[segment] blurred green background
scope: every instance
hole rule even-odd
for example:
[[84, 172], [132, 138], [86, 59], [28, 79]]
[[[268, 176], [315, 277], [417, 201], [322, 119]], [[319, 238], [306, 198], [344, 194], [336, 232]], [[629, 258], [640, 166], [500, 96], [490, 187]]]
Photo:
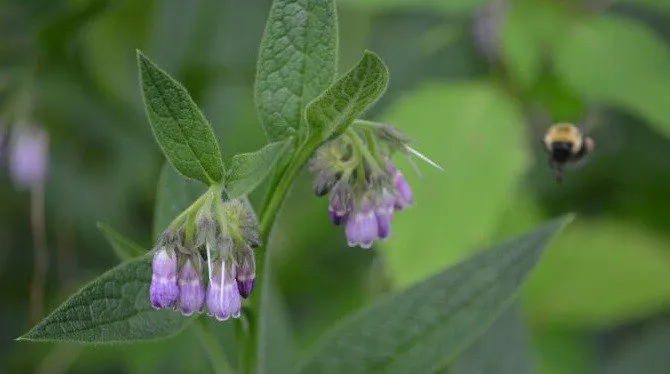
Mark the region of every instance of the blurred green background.
[[[416, 148], [446, 167], [443, 174], [421, 164], [421, 178], [404, 159], [397, 160], [415, 191], [416, 206], [395, 216], [393, 238], [370, 251], [347, 247], [341, 228], [332, 227], [327, 217], [327, 201], [313, 196], [310, 176], [306, 171], [295, 186], [277, 224], [270, 250], [276, 265], [276, 283], [283, 296], [298, 347], [303, 351], [334, 322], [392, 288], [402, 288], [460, 259], [477, 249], [520, 233], [549, 218], [576, 211], [579, 218], [556, 240], [520, 295], [520, 302], [511, 310], [512, 332], [494, 325], [452, 369], [456, 373], [503, 373], [502, 358], [527, 359], [530, 373], [670, 373], [670, 81], [670, 2], [663, 0], [612, 1], [602, 0], [339, 0], [341, 72], [352, 66], [367, 47], [381, 55], [391, 70], [390, 90], [366, 118], [392, 123], [413, 136]], [[163, 160], [144, 115], [135, 66], [136, 47], [185, 84], [214, 127], [226, 157], [260, 148], [265, 141], [252, 103], [256, 53], [271, 2], [230, 0], [5, 0], [0, 5], [0, 117], [14, 109], [18, 95], [27, 95], [34, 104], [30, 113], [50, 134], [50, 171], [46, 189], [46, 224], [49, 259], [45, 297], [45, 311], [51, 311], [79, 286], [119, 262], [95, 225], [103, 221], [150, 249], [156, 184]], [[163, 373], [210, 372], [210, 364], [191, 330], [167, 341], [130, 346], [96, 347], [14, 342], [30, 325], [29, 294], [34, 260], [30, 193], [13, 188], [4, 158], [0, 170], [0, 373], [88, 373], [92, 372]], [[588, 164], [567, 173], [563, 185], [556, 184], [539, 141], [551, 121], [583, 122], [586, 118], [597, 147]], [[257, 205], [264, 193], [262, 187], [250, 197]], [[469, 368], [468, 361], [492, 364]]]

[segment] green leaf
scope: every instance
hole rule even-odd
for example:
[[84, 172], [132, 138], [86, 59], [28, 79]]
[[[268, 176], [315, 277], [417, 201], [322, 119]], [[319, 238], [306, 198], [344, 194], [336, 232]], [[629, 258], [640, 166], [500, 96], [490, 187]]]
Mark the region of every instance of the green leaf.
[[97, 223], [98, 228], [108, 241], [119, 258], [124, 261], [129, 260], [147, 254], [147, 250], [120, 234], [110, 226], [100, 222]]
[[456, 361], [449, 369], [449, 374], [532, 374], [537, 373], [534, 354], [520, 305], [516, 302], [494, 321], [486, 332], [479, 337]]
[[540, 331], [535, 331], [533, 338], [535, 344], [541, 356], [539, 374], [592, 374], [595, 362], [599, 355], [597, 343], [590, 332], [584, 332], [572, 329], [568, 330], [558, 329], [544, 329]]
[[174, 170], [169, 164], [165, 164], [160, 175], [157, 189], [154, 216], [154, 223], [153, 227], [154, 239], [158, 239], [175, 217], [187, 208], [199, 197], [206, 191], [206, 187], [198, 182], [185, 178]]
[[579, 327], [602, 327], [616, 325], [628, 320], [639, 319], [657, 314], [665, 310], [670, 303], [670, 243], [667, 238], [648, 228], [627, 222], [609, 221], [580, 221], [564, 233], [555, 245], [555, 250], [548, 254], [525, 290], [525, 300], [530, 320], [547, 325]]
[[525, 0], [510, 3], [510, 9], [502, 33], [501, 43], [502, 55], [510, 75], [522, 89], [529, 89], [534, 85], [542, 72], [543, 58], [547, 52], [551, 51], [556, 40], [564, 31], [567, 15], [564, 4], [557, 2], [552, 2]]
[[670, 322], [666, 319], [657, 322], [653, 322], [637, 331], [629, 333], [630, 338], [616, 349], [605, 357], [601, 369], [597, 373], [604, 374], [630, 374], [634, 373], [655, 374], [666, 374], [670, 365], [670, 355], [668, 355], [668, 347], [670, 347]]
[[223, 178], [223, 167], [219, 147], [211, 126], [207, 121], [184, 87], [158, 67], [138, 50], [137, 55], [142, 91], [147, 114], [153, 133], [169, 162], [184, 176], [198, 180], [206, 184], [213, 184], [221, 182]]
[[401, 0], [341, 0], [338, 2], [349, 6], [362, 8], [367, 10], [382, 11], [399, 11], [397, 10], [413, 11], [432, 10], [437, 11], [463, 13], [471, 12], [475, 11], [478, 7], [491, 1], [491, 0]]
[[[414, 147], [443, 166], [448, 172], [440, 173], [428, 169], [423, 179], [419, 178], [408, 163], [401, 159], [395, 160], [414, 192], [416, 203], [410, 210], [394, 215], [392, 238], [382, 244], [390, 275], [397, 285], [408, 285], [453, 263], [475, 249], [490, 244], [503, 213], [516, 204], [514, 198], [528, 164], [529, 152], [523, 126], [524, 118], [516, 102], [505, 92], [488, 81], [422, 86], [391, 105], [388, 113], [382, 115], [382, 122], [407, 126], [416, 142]], [[476, 222], [476, 224], [453, 224], [456, 222]]]
[[338, 136], [348, 128], [354, 120], [379, 99], [386, 89], [389, 79], [388, 70], [381, 58], [372, 52], [366, 51], [357, 65], [332, 85], [322, 94], [307, 106], [306, 112], [307, 120], [311, 132], [324, 140], [330, 136]]
[[289, 138], [287, 140], [270, 143], [258, 151], [254, 152], [235, 155], [232, 159], [230, 167], [230, 172], [226, 178], [226, 191], [231, 199], [239, 198], [250, 193], [263, 181], [272, 170], [280, 158], [286, 150], [292, 143]]
[[505, 307], [539, 260], [551, 238], [569, 221], [565, 218], [549, 222], [530, 233], [476, 254], [458, 265], [445, 270], [410, 288], [378, 301], [368, 308], [356, 314], [329, 332], [301, 366], [301, 373], [359, 373], [382, 372], [386, 373], [433, 372], [446, 364], [483, 332]]
[[151, 266], [149, 256], [125, 262], [103, 274], [78, 291], [26, 334], [18, 339], [45, 342], [50, 341], [96, 343], [128, 343], [168, 337], [177, 334], [189, 323], [189, 319], [176, 312], [169, 310], [155, 310], [151, 305], [149, 299], [149, 285], [151, 278]]
[[568, 26], [555, 51], [554, 64], [557, 73], [567, 86], [593, 101], [619, 106], [645, 118], [661, 132], [670, 135], [670, 109], [668, 91], [670, 84], [670, 49], [664, 41], [644, 25], [636, 21], [611, 15], [602, 15], [579, 20]]
[[306, 105], [329, 86], [333, 82], [336, 72], [338, 41], [337, 18], [334, 0], [274, 0], [262, 40], [258, 60], [254, 95], [257, 108], [263, 126], [270, 140], [275, 141], [289, 136], [304, 124], [302, 114]]

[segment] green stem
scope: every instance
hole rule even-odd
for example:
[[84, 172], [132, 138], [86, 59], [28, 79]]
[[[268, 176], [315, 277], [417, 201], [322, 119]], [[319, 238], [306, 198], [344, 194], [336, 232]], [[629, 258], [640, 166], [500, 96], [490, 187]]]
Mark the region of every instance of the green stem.
[[249, 310], [250, 317], [259, 323], [249, 324], [250, 331], [247, 348], [246, 362], [247, 372], [254, 373], [256, 369], [254, 359], [259, 353], [259, 338], [260, 314], [260, 305], [265, 289], [263, 279], [268, 268], [266, 264], [267, 248], [271, 231], [281, 206], [287, 195], [293, 182], [316, 149], [323, 143], [319, 138], [309, 138], [297, 151], [288, 164], [273, 181], [269, 188], [267, 199], [260, 214], [260, 226], [263, 249], [257, 252], [256, 268], [262, 270], [256, 274], [256, 284], [260, 286], [253, 294]]
[[347, 130], [347, 134], [358, 151], [365, 159], [372, 168], [377, 172], [383, 172], [382, 168], [379, 164], [377, 159], [371, 154], [369, 149], [355, 130], [350, 128]]
[[223, 355], [223, 348], [206, 324], [206, 321], [203, 317], [196, 320], [194, 329], [203, 346], [207, 352], [213, 367], [215, 374], [228, 374], [233, 373], [233, 371], [225, 357]]
[[199, 210], [208, 198], [216, 191], [220, 191], [221, 187], [220, 185], [212, 185], [209, 189], [196, 200], [187, 208], [183, 211], [170, 223], [169, 227], [170, 231], [180, 224], [188, 217]]

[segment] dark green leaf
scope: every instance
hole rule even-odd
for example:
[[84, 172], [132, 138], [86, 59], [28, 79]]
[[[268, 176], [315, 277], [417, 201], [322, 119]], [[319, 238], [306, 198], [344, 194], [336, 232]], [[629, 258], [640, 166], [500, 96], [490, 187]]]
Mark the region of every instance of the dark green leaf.
[[129, 260], [146, 254], [147, 250], [118, 233], [117, 231], [104, 223], [98, 222], [98, 228], [106, 238], [114, 250], [121, 260]]
[[381, 58], [372, 52], [367, 51], [357, 65], [334, 83], [322, 94], [307, 106], [306, 115], [310, 130], [316, 136], [325, 139], [331, 135], [336, 136], [342, 133], [350, 126], [353, 121], [379, 99], [386, 89], [388, 82], [388, 70]]
[[137, 55], [142, 91], [147, 114], [153, 133], [169, 162], [184, 176], [195, 179], [207, 184], [212, 184], [221, 182], [223, 178], [223, 168], [219, 147], [211, 126], [191, 98], [185, 88], [138, 51]]
[[258, 151], [254, 152], [235, 155], [232, 159], [230, 167], [230, 172], [226, 178], [226, 191], [231, 199], [238, 198], [248, 194], [254, 190], [267, 176], [274, 167], [284, 152], [292, 142], [288, 140], [271, 143], [267, 145]]
[[519, 303], [515, 302], [495, 320], [485, 333], [480, 336], [464, 353], [459, 356], [454, 364], [450, 367], [449, 374], [532, 374], [537, 373], [534, 354], [528, 334], [527, 327], [525, 323]]
[[151, 278], [151, 267], [150, 260], [148, 256], [123, 263], [100, 276], [82, 288], [26, 334], [18, 339], [33, 341], [64, 341], [94, 343], [127, 343], [169, 337], [181, 331], [191, 320], [176, 312], [169, 310], [154, 310], [149, 301], [149, 285]]
[[174, 170], [169, 164], [165, 164], [161, 173], [158, 184], [154, 214], [154, 220], [153, 231], [155, 239], [159, 238], [176, 216], [191, 205], [195, 200], [203, 194], [206, 190], [205, 186], [195, 181], [185, 178]]
[[668, 374], [670, 366], [670, 356], [667, 351], [670, 346], [670, 321], [666, 320], [651, 323], [631, 335], [628, 340], [622, 343], [620, 347], [607, 355], [598, 374], [632, 374], [636, 373], [653, 374]]
[[382, 372], [387, 373], [432, 372], [442, 367], [482, 333], [504, 308], [539, 260], [551, 238], [569, 221], [565, 218], [552, 221], [523, 236], [474, 255], [465, 261], [430, 278], [410, 288], [377, 302], [371, 307], [358, 313], [329, 332], [300, 368], [303, 373], [361, 373]]
[[279, 140], [291, 135], [293, 131], [299, 128], [303, 119], [302, 114], [306, 105], [329, 86], [335, 78], [337, 61], [338, 38], [336, 10], [334, 0], [274, 0], [261, 44], [257, 67], [255, 90], [255, 101], [263, 127], [271, 141]]
[[588, 99], [606, 104], [619, 106], [645, 118], [660, 131], [670, 135], [670, 105], [668, 105], [668, 87], [670, 87], [670, 49], [666, 43], [646, 26], [633, 20], [613, 15], [602, 15], [577, 20], [567, 28], [555, 51], [554, 64], [557, 73], [566, 85]]

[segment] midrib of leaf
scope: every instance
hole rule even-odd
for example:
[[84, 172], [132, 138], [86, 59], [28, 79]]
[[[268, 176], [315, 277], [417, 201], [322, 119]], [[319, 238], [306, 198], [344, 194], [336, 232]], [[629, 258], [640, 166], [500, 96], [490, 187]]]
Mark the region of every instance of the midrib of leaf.
[[[188, 139], [189, 138], [185, 133], [179, 121], [175, 121], [179, 130], [179, 132], [188, 148], [192, 156], [196, 159], [199, 166], [203, 170], [209, 181], [211, 185], [217, 182], [209, 175], [208, 169], [203, 166], [202, 162], [194, 150], [193, 146]], [[159, 86], [154, 78], [153, 74], [150, 70], [146, 68], [146, 62], [142, 62], [145, 64], [145, 70], [147, 71], [149, 80], [151, 80], [152, 84], [160, 93], [160, 99], [163, 103], [172, 117], [173, 118], [177, 118], [174, 111], [168, 103], [164, 100], [164, 91]], [[206, 122], [207, 121], [202, 114], [196, 109], [201, 118]], [[172, 79], [166, 76], [165, 79]], [[207, 123], [204, 126], [209, 126]]]
[[[304, 78], [306, 74], [307, 62], [310, 58], [307, 53], [308, 43], [308, 34], [310, 34], [310, 28], [309, 30], [311, 12], [310, 11], [310, 4], [312, 4], [311, 0], [306, 0], [306, 4], [304, 8], [307, 14], [303, 36], [303, 41], [304, 41], [301, 52], [303, 54], [304, 58], [301, 64], [301, 70], [300, 68], [301, 76]], [[297, 112], [298, 122], [297, 126], [302, 126], [302, 118], [301, 113], [308, 103], [306, 101], [304, 95], [305, 88], [307, 84], [303, 78], [300, 86], [299, 99], [300, 104]]]

